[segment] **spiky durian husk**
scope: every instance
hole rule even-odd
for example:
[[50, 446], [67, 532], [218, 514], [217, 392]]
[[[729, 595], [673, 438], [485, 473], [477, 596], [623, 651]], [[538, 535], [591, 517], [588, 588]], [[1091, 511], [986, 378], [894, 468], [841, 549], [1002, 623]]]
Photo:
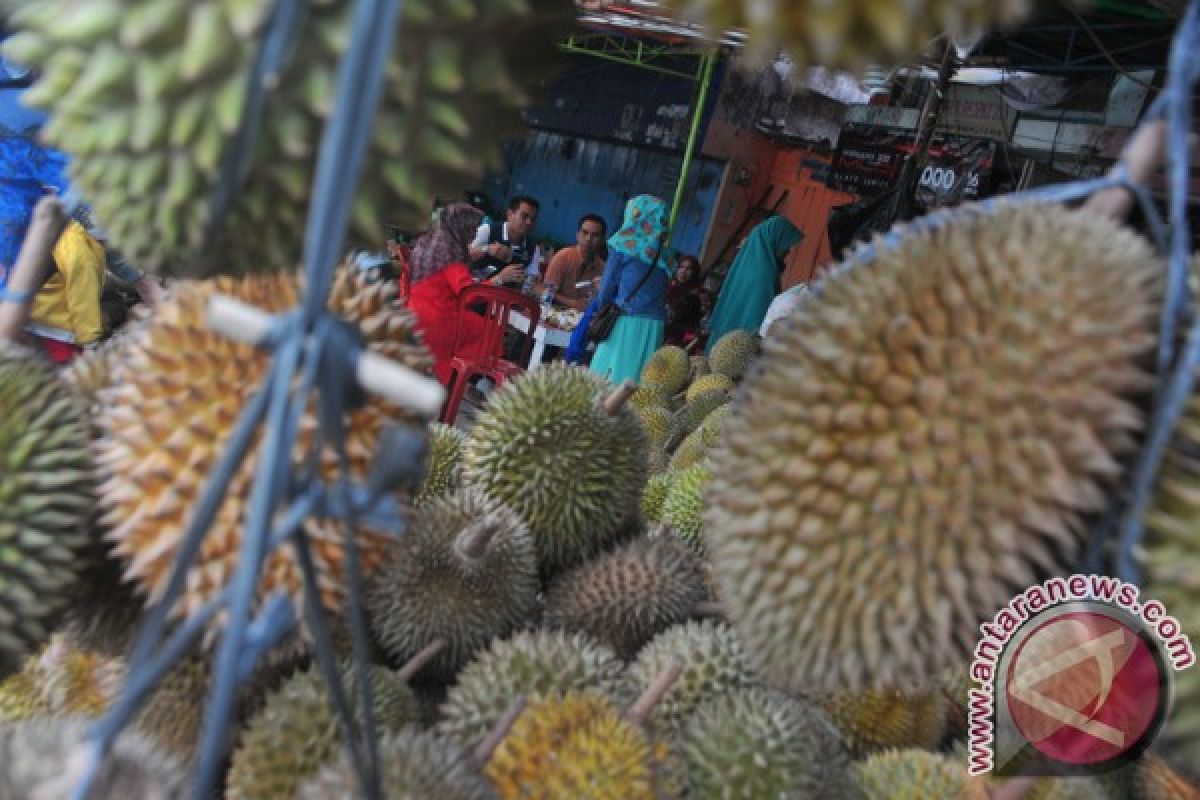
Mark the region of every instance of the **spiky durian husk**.
[[501, 800], [512, 798], [542, 799], [573, 798], [580, 800], [657, 800], [662, 796], [667, 748], [635, 723], [625, 718], [609, 699], [595, 692], [569, 693], [536, 699], [524, 709], [483, 770]]
[[[728, 403], [730, 399], [730, 394], [727, 390], [715, 389], [701, 391], [689, 398], [684, 406], [671, 417], [671, 435], [680, 437], [688, 435], [695, 431], [714, 410]], [[701, 380], [707, 381], [710, 376], [704, 376]]]
[[701, 354], [690, 356], [690, 369], [688, 382], [691, 383], [701, 376], [708, 374], [711, 370], [707, 358]]
[[[226, 800], [291, 800], [301, 784], [337, 755], [342, 736], [340, 724], [333, 711], [323, 675], [316, 667], [293, 676], [267, 698], [263, 708], [249, 720], [233, 753], [227, 781]], [[394, 731], [419, 722], [420, 710], [415, 693], [393, 672], [382, 667], [369, 667], [373, 719], [378, 732]], [[343, 665], [342, 685], [351, 708], [358, 708], [353, 667]]]
[[655, 707], [653, 719], [671, 724], [679, 724], [700, 704], [721, 693], [755, 685], [756, 679], [746, 663], [744, 653], [729, 625], [709, 620], [693, 621], [667, 629], [645, 645], [628, 667], [628, 677], [637, 691], [645, 691], [672, 660], [683, 667], [679, 677]]
[[799, 799], [845, 797], [841, 787], [850, 760], [837, 732], [819, 708], [774, 691], [757, 687], [731, 688], [704, 701], [683, 722], [679, 742], [689, 780], [690, 798], [744, 797], [749, 798], [785, 797]]
[[[288, 310], [299, 301], [302, 281], [295, 273], [178, 283], [171, 298], [123, 352], [125, 379], [102, 393], [100, 459], [108, 476], [100, 491], [113, 551], [125, 564], [125, 579], [135, 581], [140, 592], [155, 601], [161, 595], [195, 504], [241, 411], [264, 377], [270, 356], [257, 348], [230, 340], [209, 329], [204, 317], [207, 300], [215, 292], [226, 293], [272, 313]], [[412, 314], [392, 307], [395, 288], [382, 283], [366, 284], [360, 275], [344, 268], [336, 274], [329, 307], [359, 327], [369, 350], [426, 373], [432, 362], [414, 332]], [[184, 593], [171, 612], [177, 617], [189, 615], [225, 588], [237, 565], [262, 430], [238, 468], [189, 576]], [[339, 524], [312, 517], [305, 522], [325, 608], [339, 612], [344, 594], [343, 535]], [[408, 419], [398, 408], [372, 396], [363, 407], [348, 414], [346, 447], [352, 474], [361, 481], [367, 476], [378, 438], [387, 424]], [[278, 590], [290, 594], [298, 609], [304, 605], [300, 570], [291, 547], [274, 550], [265, 561], [259, 593], [261, 599]], [[370, 574], [382, 561], [393, 538], [361, 524], [356, 531], [363, 574]], [[310, 404], [299, 424], [300, 436], [293, 458], [300, 462], [318, 427], [314, 404]], [[327, 480], [336, 476], [337, 458], [329, 446], [321, 454], [320, 471]]]
[[435, 421], [429, 425], [429, 446], [425, 479], [413, 498], [414, 505], [421, 506], [433, 498], [446, 495], [455, 490], [460, 483], [461, 452], [465, 434], [458, 429]]
[[698, 429], [701, 443], [707, 448], [716, 447], [719, 441], [724, 421], [729, 415], [732, 409], [731, 405], [727, 403], [719, 406], [706, 416]]
[[636, 406], [637, 413], [645, 429], [649, 447], [656, 449], [663, 448], [672, 432], [672, 423], [673, 415], [663, 406], [655, 404], [647, 404], [640, 406]]
[[89, 563], [92, 540], [89, 523], [94, 503], [88, 425], [79, 401], [58, 379], [50, 364], [26, 348], [0, 341], [0, 560], [5, 566], [0, 585], [0, 678], [20, 669], [25, 657], [47, 640], [57, 615], [67, 605], [80, 575]]
[[[42, 71], [25, 102], [51, 112], [42, 139], [70, 154], [70, 182], [92, 201], [95, 216], [132, 261], [153, 270], [207, 275], [277, 268], [298, 261], [322, 129], [334, 114], [337, 62], [349, 44], [351, 6], [331, 0], [310, 3], [276, 86], [268, 92], [248, 171], [216, 243], [202, 247], [223, 162], [240, 125], [249, 77], [272, 6], [270, 0], [171, 2], [164, 0], [5, 0], [18, 35], [6, 45], [7, 56]], [[416, 227], [427, 221], [432, 197], [450, 195], [475, 181], [487, 165], [499, 165], [502, 141], [523, 129], [520, 111], [529, 101], [528, 91], [555, 61], [553, 44], [573, 5], [551, 0], [530, 3], [430, 0], [404, 4], [365, 165], [353, 207], [351, 236], [379, 246], [385, 221]]]
[[705, 550], [703, 535], [703, 516], [705, 491], [712, 480], [711, 468], [705, 461], [701, 461], [677, 473], [664, 501], [662, 509], [662, 520], [667, 522], [680, 538], [699, 554], [703, 554]]
[[725, 376], [734, 382], [741, 381], [751, 363], [759, 354], [761, 340], [754, 332], [739, 329], [731, 331], [723, 336], [713, 346], [707, 357], [712, 374]]
[[895, 750], [876, 754], [851, 766], [852, 779], [864, 800], [988, 800], [989, 796], [984, 779], [973, 780], [966, 773], [965, 761], [920, 750]]
[[[395, 543], [386, 564], [375, 575], [366, 591], [366, 607], [372, 628], [394, 663], [403, 663], [435, 640], [442, 639], [446, 644], [429, 665], [425, 674], [449, 680], [474, 653], [496, 638], [507, 636], [536, 617], [540, 584], [534, 542], [526, 526], [511, 510], [493, 503], [474, 490], [464, 489], [450, 496], [431, 500], [414, 518], [402, 538]], [[466, 552], [472, 536], [489, 536], [485, 549], [477, 554]]]
[[742, 0], [667, 0], [666, 5], [678, 15], [707, 27], [712, 35], [734, 28], [747, 30], [749, 50], [763, 59], [784, 50], [802, 66], [816, 64], [831, 68], [862, 69], [871, 64], [898, 66], [923, 53], [935, 38], [946, 32], [958, 40], [971, 40], [991, 29], [1021, 21], [1033, 8], [1031, 0], [1004, 0], [992, 4], [966, 0], [923, 0], [917, 3], [898, 0], [845, 0], [837, 2], [771, 0], [758, 4]]
[[692, 430], [703, 418], [707, 413], [727, 400], [735, 385], [731, 378], [721, 373], [712, 373], [697, 378], [688, 388], [685, 395], [685, 406], [679, 413], [683, 411], [690, 405], [706, 395], [718, 395], [713, 397], [709, 397], [704, 405], [706, 409], [703, 413], [693, 412], [692, 416], [694, 423], [688, 430]]
[[853, 692], [836, 692], [814, 698], [829, 716], [856, 758], [861, 758], [878, 751], [909, 748], [935, 750], [938, 746], [945, 730], [945, 701], [941, 691], [935, 690], [911, 694], [890, 690], [868, 690]]
[[[89, 762], [86, 753], [91, 748], [87, 736], [92, 723], [88, 720], [63, 718], [0, 724], [0, 792], [0, 798], [15, 800], [19, 798], [69, 798], [82, 779]], [[103, 758], [88, 797], [94, 800], [181, 800], [188, 796], [187, 774], [181, 764], [135, 732], [127, 731], [119, 735], [107, 756]]]
[[673, 471], [666, 471], [651, 476], [647, 481], [642, 497], [641, 510], [646, 519], [652, 521], [658, 521], [662, 520], [663, 505], [677, 474]]
[[13, 721], [49, 716], [58, 717], [67, 716], [96, 717], [106, 710], [119, 688], [125, 665], [121, 660], [74, 648], [63, 636], [56, 634], [39, 654], [29, 658], [21, 671], [0, 683], [0, 720]]
[[689, 356], [683, 348], [672, 345], [665, 345], [654, 352], [644, 366], [638, 383], [659, 386], [667, 395], [673, 395], [682, 390], [687, 384], [691, 369]]
[[548, 628], [584, 632], [607, 644], [622, 658], [631, 659], [645, 643], [662, 631], [688, 619], [696, 604], [707, 599], [703, 562], [686, 545], [671, 537], [642, 537], [560, 576], [546, 592], [544, 623]]
[[642, 383], [632, 396], [629, 403], [636, 408], [643, 408], [649, 406], [658, 406], [669, 410], [671, 394], [662, 385]]
[[1133, 402], [1150, 381], [1142, 358], [1153, 344], [1157, 264], [1146, 241], [1089, 214], [1049, 206], [954, 211], [935, 230], [911, 231], [869, 263], [852, 263], [827, 280], [821, 295], [766, 345], [725, 423], [720, 446], [710, 452], [714, 477], [706, 501], [706, 540], [729, 617], [763, 680], [782, 689], [913, 688], [970, 656], [981, 622], [1045, 572], [1062, 570], [1074, 561], [1082, 536], [1081, 514], [1100, 509], [1143, 417]]
[[[421, 732], [410, 728], [384, 734], [379, 740], [380, 786], [383, 796], [391, 800], [492, 800], [495, 794], [465, 750], [455, 743], [430, 732]], [[359, 797], [360, 788], [353, 764], [343, 747], [341, 754], [301, 787], [296, 796], [297, 800], [349, 800]]]
[[81, 650], [92, 651], [112, 657], [124, 657], [135, 640], [141, 618], [142, 605], [133, 588], [122, 581], [120, 564], [115, 559], [105, 558], [96, 562], [81, 577], [78, 587], [65, 612], [60, 630], [73, 647]]
[[594, 690], [610, 696], [618, 703], [632, 702], [630, 685], [623, 674], [624, 666], [611, 649], [584, 635], [552, 631], [521, 632], [510, 639], [496, 641], [462, 670], [447, 696], [437, 730], [464, 745], [473, 745], [486, 734], [519, 696], [532, 696], [555, 692]]
[[708, 453], [708, 447], [705, 446], [703, 433], [699, 431], [694, 431], [682, 440], [672, 455], [668, 463], [668, 469], [677, 473], [690, 468], [696, 465], [705, 459]]
[[492, 398], [469, 433], [464, 452], [464, 482], [510, 508], [525, 520], [536, 539], [541, 567], [546, 574], [575, 565], [613, 542], [630, 516], [635, 514], [646, 473], [646, 436], [634, 410], [627, 405], [610, 417], [600, 405], [612, 388], [604, 379], [578, 366], [552, 364], [509, 380]]

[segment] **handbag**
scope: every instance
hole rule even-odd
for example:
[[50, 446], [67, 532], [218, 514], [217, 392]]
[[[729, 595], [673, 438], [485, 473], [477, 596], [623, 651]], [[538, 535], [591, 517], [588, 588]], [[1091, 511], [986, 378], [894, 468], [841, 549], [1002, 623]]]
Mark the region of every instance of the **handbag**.
[[[606, 304], [595, 312], [592, 316], [587, 331], [587, 337], [589, 341], [598, 345], [608, 339], [614, 327], [622, 312], [615, 300]], [[650, 267], [630, 294], [630, 297], [634, 297], [657, 268], [658, 261], [662, 253], [661, 240], [660, 246]]]

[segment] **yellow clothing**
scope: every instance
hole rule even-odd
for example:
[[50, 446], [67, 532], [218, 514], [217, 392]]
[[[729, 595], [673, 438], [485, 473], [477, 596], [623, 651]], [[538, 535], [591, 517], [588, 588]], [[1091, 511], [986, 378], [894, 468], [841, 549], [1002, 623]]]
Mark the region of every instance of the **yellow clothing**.
[[33, 300], [30, 330], [44, 336], [77, 344], [85, 344], [95, 341], [101, 336], [103, 329], [100, 301], [105, 272], [105, 252], [103, 246], [86, 232], [86, 228], [72, 219], [60, 237], [53, 251], [55, 270]]

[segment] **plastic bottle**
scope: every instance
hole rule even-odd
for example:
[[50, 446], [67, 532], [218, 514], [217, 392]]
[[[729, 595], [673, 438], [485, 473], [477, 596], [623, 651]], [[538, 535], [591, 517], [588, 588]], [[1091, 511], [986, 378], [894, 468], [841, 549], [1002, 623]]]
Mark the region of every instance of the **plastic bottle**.
[[522, 289], [523, 294], [532, 296], [536, 282], [540, 276], [540, 266], [542, 255], [541, 246], [536, 246], [534, 252], [533, 256], [526, 270], [526, 274]]
[[541, 299], [541, 304], [548, 306], [552, 304], [556, 290], [556, 285], [552, 283], [546, 283]]

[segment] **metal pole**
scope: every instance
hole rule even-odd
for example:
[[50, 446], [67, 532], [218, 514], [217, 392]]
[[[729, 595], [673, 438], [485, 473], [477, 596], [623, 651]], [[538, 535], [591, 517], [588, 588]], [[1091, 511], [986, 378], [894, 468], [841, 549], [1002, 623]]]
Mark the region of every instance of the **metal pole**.
[[703, 114], [712, 80], [712, 75], [719, 51], [714, 48], [705, 52], [702, 58], [701, 76], [694, 103], [690, 130], [670, 212], [668, 234], [663, 245], [664, 249], [669, 249], [674, 235], [675, 224], [679, 214], [685, 186], [688, 177]]

